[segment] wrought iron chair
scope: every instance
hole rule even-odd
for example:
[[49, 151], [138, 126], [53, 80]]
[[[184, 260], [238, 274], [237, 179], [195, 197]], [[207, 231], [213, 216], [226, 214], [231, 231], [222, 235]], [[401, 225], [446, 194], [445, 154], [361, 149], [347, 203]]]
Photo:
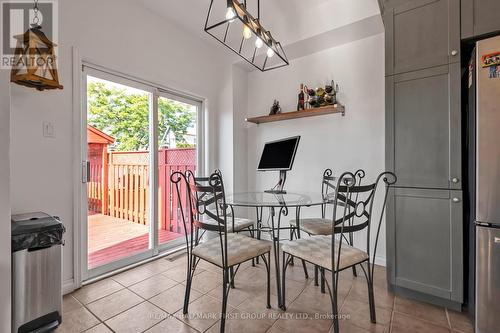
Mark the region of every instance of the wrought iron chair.
[[[247, 231], [254, 238], [254, 221], [250, 219], [245, 218], [235, 217], [234, 210], [233, 206], [228, 206], [226, 214], [230, 221], [227, 227], [229, 232], [243, 232]], [[209, 186], [210, 178], [208, 177], [195, 177], [194, 180], [198, 185], [202, 185]], [[208, 223], [212, 223], [216, 224], [217, 222], [206, 215], [206, 219], [204, 222]], [[209, 211], [213, 214], [215, 214], [215, 207], [210, 207]], [[215, 171], [222, 177], [220, 170]]]
[[[286, 289], [285, 284], [286, 270], [293, 257], [299, 258], [319, 267], [323, 279], [325, 270], [332, 272], [330, 284], [325, 280], [331, 299], [334, 327], [334, 332], [339, 333], [339, 328], [337, 294], [339, 278], [339, 273], [346, 269], [359, 265], [362, 269], [367, 280], [371, 322], [376, 323], [376, 318], [373, 287], [374, 263], [382, 219], [384, 214], [389, 186], [395, 184], [397, 178], [392, 172], [385, 172], [379, 175], [374, 183], [366, 185], [356, 185], [355, 174], [347, 172], [338, 177], [336, 191], [333, 198], [333, 211], [332, 220], [336, 220], [331, 225], [332, 230], [330, 235], [320, 235], [286, 242], [282, 243], [283, 257], [283, 272], [282, 277], [283, 299], [286, 299], [284, 294]], [[367, 238], [366, 251], [355, 248], [349, 244], [344, 235], [359, 230], [367, 229]], [[378, 222], [373, 249], [370, 242], [372, 224], [372, 215], [377, 193], [384, 194]], [[385, 183], [385, 189], [376, 190], [381, 182]]]
[[[253, 239], [255, 235], [254, 232], [254, 221], [250, 219], [245, 218], [235, 217], [233, 205], [226, 207], [226, 215], [231, 222], [227, 226], [227, 232], [231, 233], [248, 232]], [[194, 180], [197, 185], [204, 186], [209, 186], [210, 177], [195, 177]], [[217, 224], [218, 222], [210, 217], [208, 214], [203, 214], [201, 217], [203, 223], [212, 224]], [[203, 230], [200, 235], [200, 229], [195, 226], [195, 235], [198, 240], [203, 236], [207, 229]], [[231, 283], [231, 287], [235, 289], [235, 283], [233, 278], [234, 272], [232, 268], [230, 269]], [[213, 204], [209, 206], [209, 212], [216, 215], [215, 205]], [[219, 170], [214, 171], [222, 178], [222, 172]], [[256, 267], [255, 266], [255, 259], [252, 259], [252, 266]]]
[[[175, 185], [179, 203], [182, 203], [181, 196], [185, 193], [181, 189], [182, 182], [186, 183], [188, 201], [184, 206], [180, 204], [180, 215], [183, 222], [188, 259], [187, 266], [187, 274], [183, 314], [188, 313], [191, 286], [196, 268], [201, 259], [222, 269], [222, 287], [223, 291], [220, 332], [224, 332], [228, 297], [231, 287], [231, 283], [239, 268], [241, 263], [260, 257], [264, 260], [267, 272], [267, 308], [270, 308], [270, 253], [272, 245], [269, 241], [258, 240], [238, 233], [230, 233], [228, 226], [227, 206], [225, 200], [224, 184], [220, 172], [213, 173], [209, 178], [208, 184], [196, 183], [193, 172], [188, 170], [185, 174], [180, 172], [174, 172], [171, 176], [171, 181]], [[217, 237], [200, 242], [199, 234], [195, 230], [211, 231], [217, 233]], [[202, 217], [206, 215], [217, 223], [206, 223]], [[211, 211], [208, 207], [214, 207], [216, 211]]]
[[[296, 219], [290, 220], [291, 231], [290, 239], [300, 238], [300, 232], [301, 230], [310, 236], [323, 235], [331, 235], [332, 231], [332, 227], [333, 219], [326, 219], [327, 207], [330, 203], [335, 193], [335, 182], [338, 178], [333, 175], [332, 169], [326, 169], [323, 174], [322, 180], [321, 191], [323, 198], [325, 198], [325, 202], [321, 206], [321, 218], [310, 218], [300, 219], [298, 222]], [[362, 181], [365, 176], [365, 172], [361, 169], [354, 172], [355, 185], [361, 185]], [[349, 245], [353, 246], [354, 244], [353, 232], [350, 232], [344, 236]], [[319, 267], [315, 266], [314, 284], [318, 287], [318, 273]], [[321, 281], [321, 291], [325, 293], [325, 287], [324, 278]], [[357, 276], [356, 266], [352, 267], [354, 277]], [[357, 202], [357, 196], [354, 202]], [[349, 223], [353, 222], [349, 219]], [[308, 276], [306, 272], [306, 279]]]

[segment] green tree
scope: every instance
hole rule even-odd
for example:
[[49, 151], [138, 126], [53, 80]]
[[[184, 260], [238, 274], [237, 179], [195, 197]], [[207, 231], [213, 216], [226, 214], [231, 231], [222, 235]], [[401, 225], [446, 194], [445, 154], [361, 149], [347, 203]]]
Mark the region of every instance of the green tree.
[[[124, 89], [106, 86], [104, 82], [89, 82], [87, 89], [88, 115], [88, 123], [115, 138], [116, 142], [115, 150], [126, 151], [147, 150], [149, 146], [149, 97], [147, 93], [131, 92]], [[160, 139], [164, 137], [168, 131], [175, 136], [176, 142], [182, 144], [186, 143], [185, 137], [189, 128], [194, 125], [195, 115], [186, 104], [176, 102], [160, 97], [158, 105], [159, 112], [158, 119], [159, 124], [158, 135]]]

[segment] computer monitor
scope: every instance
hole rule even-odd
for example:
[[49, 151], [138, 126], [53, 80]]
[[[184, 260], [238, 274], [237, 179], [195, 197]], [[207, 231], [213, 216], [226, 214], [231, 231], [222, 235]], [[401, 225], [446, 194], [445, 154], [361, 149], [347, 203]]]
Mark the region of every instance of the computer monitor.
[[277, 185], [273, 189], [265, 192], [276, 193], [286, 193], [283, 189], [286, 178], [286, 172], [292, 169], [293, 164], [297, 149], [300, 140], [300, 136], [296, 136], [294, 137], [278, 140], [266, 143], [264, 147], [258, 167], [258, 171], [280, 171], [280, 179]]

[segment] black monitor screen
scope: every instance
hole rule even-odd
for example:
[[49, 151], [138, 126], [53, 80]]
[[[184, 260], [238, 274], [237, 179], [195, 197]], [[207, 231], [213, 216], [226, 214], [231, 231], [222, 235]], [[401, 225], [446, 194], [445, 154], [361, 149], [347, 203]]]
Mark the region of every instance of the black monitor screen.
[[264, 147], [262, 155], [258, 166], [258, 170], [262, 171], [271, 170], [291, 170], [298, 145], [301, 136], [296, 136], [298, 137], [289, 138], [277, 141], [271, 142], [266, 143]]

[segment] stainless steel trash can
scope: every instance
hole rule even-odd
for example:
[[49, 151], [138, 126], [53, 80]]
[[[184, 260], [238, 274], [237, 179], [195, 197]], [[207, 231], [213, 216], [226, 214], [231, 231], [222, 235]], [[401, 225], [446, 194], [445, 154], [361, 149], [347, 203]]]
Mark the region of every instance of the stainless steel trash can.
[[65, 230], [58, 218], [44, 213], [29, 213], [29, 214], [12, 215], [12, 333], [19, 333], [35, 332], [39, 333], [53, 331], [62, 321], [61, 317], [62, 311], [62, 268], [61, 247], [63, 243], [62, 236]]

